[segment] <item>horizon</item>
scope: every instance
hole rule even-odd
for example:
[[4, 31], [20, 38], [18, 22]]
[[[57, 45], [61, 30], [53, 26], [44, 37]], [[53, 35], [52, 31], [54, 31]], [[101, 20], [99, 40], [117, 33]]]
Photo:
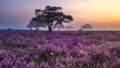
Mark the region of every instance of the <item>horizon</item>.
[[60, 6], [64, 9], [62, 10], [65, 14], [69, 14], [73, 16], [74, 20], [73, 22], [69, 24], [65, 24], [65, 26], [69, 26], [72, 25], [75, 31], [76, 30], [80, 29], [81, 26], [85, 24], [91, 24], [95, 30], [120, 30], [120, 1], [118, 0], [100, 0], [102, 1], [96, 0], [84, 0], [86, 1], [78, 0], [75, 1], [71, 0], [67, 0], [63, 1], [59, 0], [46, 0], [48, 1], [42, 0], [30, 0], [32, 1], [26, 0], [22, 0], [18, 1], [14, 0], [1, 0], [0, 3], [0, 29], [5, 29], [9, 28], [16, 29], [29, 29], [26, 26], [32, 18], [33, 16], [34, 18], [34, 10], [37, 9], [44, 9], [46, 5], [56, 6]]

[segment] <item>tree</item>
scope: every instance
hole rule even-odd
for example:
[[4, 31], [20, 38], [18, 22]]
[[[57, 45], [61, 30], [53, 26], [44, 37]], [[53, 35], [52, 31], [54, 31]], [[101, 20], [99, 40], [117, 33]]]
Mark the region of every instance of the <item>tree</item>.
[[65, 28], [69, 30], [69, 29], [73, 29], [73, 27], [71, 26], [66, 26]]
[[39, 30], [40, 27], [47, 27], [43, 24], [38, 22], [36, 18], [37, 17], [33, 17], [29, 24], [27, 25], [28, 29], [29, 27], [31, 31], [33, 29], [31, 28], [36, 28], [36, 30]]
[[86, 24], [82, 26], [81, 25], [81, 29], [85, 30], [90, 29], [92, 29], [92, 26], [90, 24]]
[[64, 27], [64, 25], [61, 25], [59, 24], [54, 27], [59, 30], [59, 29], [63, 29]]
[[[29, 24], [27, 25], [28, 29], [29, 27], [31, 31], [33, 27], [34, 29], [37, 21], [33, 21], [31, 20]], [[36, 27], [36, 29], [37, 29], [37, 28]]]
[[73, 21], [73, 19], [71, 15], [67, 15], [60, 11], [61, 10], [63, 9], [61, 7], [51, 6], [46, 6], [44, 10], [38, 9], [35, 10], [35, 16], [37, 16], [30, 21], [37, 21], [33, 23], [37, 23], [37, 25], [35, 26], [40, 27], [44, 27], [42, 26], [47, 27], [48, 27], [49, 32], [52, 32], [56, 25], [63, 25], [63, 22], [66, 23], [64, 22], [69, 23], [72, 21]]

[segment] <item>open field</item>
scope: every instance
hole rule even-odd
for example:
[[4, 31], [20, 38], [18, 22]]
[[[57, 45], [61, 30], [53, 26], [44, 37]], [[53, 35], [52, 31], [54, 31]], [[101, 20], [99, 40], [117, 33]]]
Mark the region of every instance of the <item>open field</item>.
[[12, 30], [0, 30], [0, 68], [120, 68], [120, 32], [118, 31], [86, 31], [82, 32], [72, 31], [57, 31], [50, 33], [49, 33], [46, 31], [38, 31]]

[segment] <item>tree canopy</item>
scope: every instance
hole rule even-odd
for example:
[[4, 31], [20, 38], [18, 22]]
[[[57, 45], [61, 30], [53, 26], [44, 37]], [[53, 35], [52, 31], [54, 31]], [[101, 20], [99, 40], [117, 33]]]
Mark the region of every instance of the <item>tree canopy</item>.
[[52, 32], [55, 27], [55, 26], [59, 25], [63, 25], [63, 23], [71, 23], [69, 22], [73, 21], [73, 19], [71, 15], [67, 15], [60, 11], [63, 9], [61, 7], [53, 6], [46, 6], [45, 9], [41, 10], [42, 9], [36, 9], [35, 12], [35, 17], [33, 17], [29, 24], [28, 23], [27, 27], [38, 27], [36, 28], [41, 27], [47, 27], [50, 33], [51, 32]]

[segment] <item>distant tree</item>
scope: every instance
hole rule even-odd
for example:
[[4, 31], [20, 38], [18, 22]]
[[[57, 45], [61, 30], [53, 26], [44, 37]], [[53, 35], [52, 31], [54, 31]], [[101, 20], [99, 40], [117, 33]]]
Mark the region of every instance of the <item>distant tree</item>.
[[64, 25], [61, 25], [59, 24], [54, 27], [59, 30], [59, 29], [63, 29], [64, 27]]
[[90, 24], [86, 24], [82, 26], [81, 25], [81, 29], [86, 30], [90, 29], [91, 31], [92, 27]]
[[27, 26], [27, 27], [31, 29], [29, 30], [32, 30], [32, 28], [36, 28], [36, 30], [39, 30], [40, 27], [46, 27], [44, 24], [40, 23], [36, 20], [36, 17], [34, 17]]
[[81, 32], [84, 30], [80, 28], [78, 31]]
[[[63, 9], [61, 7], [51, 6], [45, 6], [47, 7], [43, 10], [39, 9], [36, 9], [35, 12], [36, 17], [34, 17], [31, 21], [36, 21], [33, 23], [37, 23], [36, 26], [33, 27], [44, 27], [42, 26], [47, 27], [48, 27], [49, 32], [52, 32], [55, 27], [55, 26], [59, 24], [59, 25], [63, 25], [63, 22], [71, 23], [69, 22], [73, 21], [73, 19], [71, 15], [67, 15], [60, 11], [61, 10]], [[28, 25], [29, 29], [30, 28], [32, 27]], [[30, 24], [32, 22], [28, 23]]]
[[9, 31], [13, 29], [9, 28], [6, 30], [10, 30]]
[[33, 21], [30, 21], [30, 22], [27, 26], [31, 31], [33, 27], [34, 29], [34, 25]]
[[65, 29], [69, 29], [67, 30], [72, 29], [74, 28], [71, 26], [66, 26]]

